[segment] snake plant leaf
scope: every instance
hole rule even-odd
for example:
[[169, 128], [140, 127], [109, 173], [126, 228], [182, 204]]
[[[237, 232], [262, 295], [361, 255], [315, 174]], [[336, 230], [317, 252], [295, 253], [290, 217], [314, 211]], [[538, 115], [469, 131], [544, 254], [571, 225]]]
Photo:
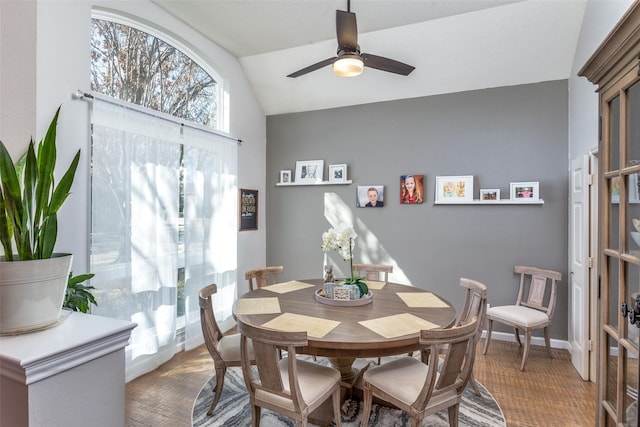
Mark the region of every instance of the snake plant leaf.
[[57, 237], [58, 226], [57, 223], [57, 214], [53, 214], [48, 216], [43, 220], [41, 229], [40, 230], [38, 250], [37, 259], [44, 259], [51, 258]]
[[52, 120], [45, 136], [38, 145], [37, 166], [36, 199], [35, 222], [36, 224], [48, 214], [50, 200], [54, 179], [54, 170], [56, 163], [56, 129], [60, 108], [59, 106]]
[[10, 258], [5, 261], [13, 261], [11, 242], [11, 238], [13, 231], [12, 225], [10, 223], [6, 214], [5, 200], [2, 191], [0, 191], [0, 240], [2, 243], [4, 249], [4, 253], [8, 253]]

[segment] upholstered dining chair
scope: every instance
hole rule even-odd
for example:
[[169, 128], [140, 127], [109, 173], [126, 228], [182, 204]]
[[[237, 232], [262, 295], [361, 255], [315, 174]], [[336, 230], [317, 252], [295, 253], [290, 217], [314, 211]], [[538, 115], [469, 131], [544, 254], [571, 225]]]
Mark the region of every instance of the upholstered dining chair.
[[255, 289], [270, 285], [275, 284], [278, 275], [283, 273], [285, 267], [281, 266], [269, 266], [267, 267], [250, 270], [245, 273], [245, 279], [248, 280], [249, 290], [252, 291]]
[[[476, 338], [479, 321], [475, 316], [469, 323], [444, 329], [421, 330], [420, 335], [420, 343], [428, 349], [429, 356], [427, 365], [413, 357], [405, 356], [368, 369], [363, 375], [364, 399], [362, 422], [363, 427], [368, 425], [374, 395], [394, 405], [411, 416], [413, 427], [421, 426], [423, 418], [448, 408], [449, 422], [450, 426], [458, 426], [459, 406], [464, 389], [469, 380], [475, 358]], [[446, 356], [438, 369], [440, 359], [439, 355], [442, 348], [446, 348]]]
[[532, 332], [537, 329], [544, 329], [545, 344], [549, 355], [551, 358], [550, 335], [550, 328], [555, 308], [557, 292], [557, 282], [561, 280], [561, 273], [556, 271], [527, 266], [516, 265], [514, 271], [520, 275], [520, 281], [517, 299], [514, 305], [496, 306], [490, 307], [487, 311], [487, 331], [483, 353], [486, 354], [489, 346], [494, 321], [513, 327], [517, 343], [522, 347], [522, 343], [519, 334], [519, 330], [523, 331], [525, 343], [520, 370], [524, 370], [531, 343]]
[[[475, 340], [477, 344], [481, 337], [487, 309], [487, 286], [478, 281], [466, 278], [460, 278], [459, 285], [465, 289], [465, 297], [463, 305], [456, 320], [455, 327], [470, 322], [474, 317], [478, 317], [478, 326]], [[471, 370], [469, 381], [476, 395], [480, 396], [481, 394]]]
[[[252, 426], [257, 427], [260, 423], [261, 409], [264, 408], [284, 415], [294, 419], [297, 426], [306, 426], [309, 415], [325, 401], [332, 397], [335, 426], [341, 426], [340, 403], [340, 372], [336, 369], [296, 358], [296, 348], [306, 346], [308, 342], [306, 332], [289, 332], [255, 327], [239, 322], [238, 327], [241, 334], [241, 354], [243, 375], [249, 394], [252, 422]], [[257, 376], [251, 365], [250, 350], [249, 343], [251, 339], [256, 358]], [[278, 350], [286, 350], [286, 356], [281, 358]]]
[[393, 272], [393, 265], [379, 264], [363, 264], [353, 263], [353, 269], [355, 273], [361, 276], [365, 276], [369, 280], [383, 281], [386, 282], [388, 281], [388, 274]]
[[[224, 386], [224, 380], [226, 371], [228, 367], [241, 366], [240, 349], [240, 333], [224, 335], [221, 331], [215, 318], [212, 297], [217, 291], [217, 284], [211, 284], [201, 289], [199, 293], [200, 318], [205, 344], [214, 362], [216, 375], [216, 383], [213, 390], [214, 396], [213, 401], [206, 415], [211, 415], [218, 403]], [[254, 363], [253, 350], [249, 345], [247, 358], [250, 363]]]

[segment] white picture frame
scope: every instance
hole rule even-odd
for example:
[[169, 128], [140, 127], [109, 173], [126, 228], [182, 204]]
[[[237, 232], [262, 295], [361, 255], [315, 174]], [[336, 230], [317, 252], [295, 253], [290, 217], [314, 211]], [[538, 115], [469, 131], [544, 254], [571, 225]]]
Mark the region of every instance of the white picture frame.
[[346, 182], [347, 178], [347, 164], [335, 164], [333, 165], [329, 165], [328, 171], [329, 175], [329, 182], [333, 182], [337, 183], [342, 182]]
[[279, 182], [282, 183], [291, 183], [292, 181], [292, 171], [290, 170], [281, 170], [280, 173], [280, 178]]
[[539, 182], [510, 182], [510, 198], [512, 201], [527, 202], [536, 202], [540, 200], [539, 187]]
[[473, 201], [473, 186], [474, 178], [471, 174], [464, 176], [436, 176], [435, 197], [435, 203], [441, 204], [454, 203], [469, 202]]
[[307, 184], [321, 183], [323, 180], [324, 164], [324, 160], [301, 160], [303, 161], [296, 161], [295, 180], [296, 183], [309, 183]]
[[485, 202], [495, 202], [499, 201], [501, 197], [500, 194], [500, 189], [480, 189], [479, 196], [480, 201]]

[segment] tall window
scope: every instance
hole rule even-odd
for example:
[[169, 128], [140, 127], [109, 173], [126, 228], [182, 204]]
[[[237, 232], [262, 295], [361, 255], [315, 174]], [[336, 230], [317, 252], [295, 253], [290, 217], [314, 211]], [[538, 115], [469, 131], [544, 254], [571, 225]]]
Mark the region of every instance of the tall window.
[[92, 84], [94, 95], [92, 118], [92, 172], [91, 271], [96, 274], [93, 283], [98, 304], [93, 313], [137, 322], [126, 352], [127, 380], [151, 370], [172, 357], [181, 342], [180, 331], [184, 329], [185, 348], [190, 348], [202, 342], [197, 294], [200, 288], [211, 283], [218, 284], [217, 317], [229, 318], [236, 288], [237, 172], [237, 144], [233, 141], [208, 130], [203, 126], [216, 124], [216, 81], [182, 52], [153, 36], [122, 24], [94, 18], [92, 38]]

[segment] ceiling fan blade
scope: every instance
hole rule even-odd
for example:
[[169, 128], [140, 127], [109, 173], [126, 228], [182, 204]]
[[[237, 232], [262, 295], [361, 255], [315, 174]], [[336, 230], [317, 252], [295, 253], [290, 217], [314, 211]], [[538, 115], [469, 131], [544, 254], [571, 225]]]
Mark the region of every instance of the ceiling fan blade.
[[350, 52], [356, 52], [357, 48], [357, 26], [355, 13], [340, 10], [336, 10], [336, 23], [338, 47], [338, 51], [343, 50]]
[[364, 53], [360, 55], [364, 61], [364, 65], [368, 67], [406, 76], [410, 74], [415, 68], [415, 67], [398, 61], [383, 57]]
[[287, 77], [295, 78], [319, 69], [331, 64], [335, 61], [336, 57], [332, 57], [306, 67], [291, 74], [287, 75]]

